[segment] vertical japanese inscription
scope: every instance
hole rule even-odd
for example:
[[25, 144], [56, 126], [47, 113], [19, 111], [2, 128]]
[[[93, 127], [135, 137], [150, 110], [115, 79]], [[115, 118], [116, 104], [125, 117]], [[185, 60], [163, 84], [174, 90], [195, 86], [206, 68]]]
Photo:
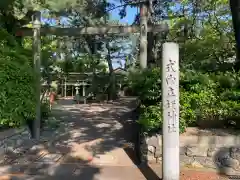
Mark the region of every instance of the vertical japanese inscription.
[[163, 145], [162, 147], [163, 151], [162, 178], [165, 180], [179, 180], [180, 174], [180, 170], [179, 165], [180, 161], [179, 156], [179, 101], [179, 45], [175, 43], [169, 42], [163, 43], [162, 54], [162, 95], [161, 93], [162, 98], [163, 118]]
[[166, 63], [166, 79], [167, 97], [165, 106], [166, 106], [167, 113], [168, 127], [168, 131], [169, 133], [178, 131], [177, 130], [177, 120], [176, 97], [176, 81], [177, 77], [176, 76], [176, 62], [170, 59], [168, 63], [167, 65]]

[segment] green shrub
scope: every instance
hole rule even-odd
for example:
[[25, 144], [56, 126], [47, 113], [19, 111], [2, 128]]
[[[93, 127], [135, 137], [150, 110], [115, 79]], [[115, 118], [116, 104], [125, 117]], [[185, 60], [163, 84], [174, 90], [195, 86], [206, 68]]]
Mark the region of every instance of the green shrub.
[[160, 77], [161, 73], [160, 69], [156, 68], [152, 68], [154, 69], [149, 69], [145, 70], [142, 72], [138, 71], [130, 73], [128, 80], [129, 87], [131, 90], [131, 91], [135, 92], [134, 94], [138, 96], [142, 103], [143, 104], [147, 106], [148, 105], [154, 105], [159, 102], [160, 102], [161, 96], [161, 79]]
[[228, 89], [226, 90], [221, 93], [220, 94], [220, 99], [223, 100], [229, 100], [236, 101], [240, 101], [240, 89], [236, 89], [235, 91], [234, 89], [228, 90]]
[[161, 105], [152, 105], [150, 106], [146, 106], [148, 107], [142, 106], [141, 109], [142, 113], [140, 115], [140, 119], [139, 117], [138, 123], [142, 125], [143, 131], [146, 132], [150, 133], [151, 132], [155, 132], [159, 131], [162, 127], [163, 122], [162, 115]]
[[27, 56], [21, 55], [20, 47], [18, 47], [13, 38], [4, 31], [0, 30], [0, 76], [0, 126], [8, 126], [13, 127], [19, 126], [25, 123], [27, 119], [34, 119], [35, 115], [35, 106], [36, 98], [34, 90], [34, 72], [33, 72], [29, 62], [31, 62]]
[[49, 117], [50, 111], [50, 105], [48, 101], [44, 101], [46, 102], [42, 102], [41, 107], [41, 118], [43, 119], [47, 119]]
[[195, 110], [197, 107], [195, 101], [193, 101], [192, 97], [189, 93], [185, 91], [181, 91], [180, 98], [180, 105], [181, 103], [180, 110], [180, 120], [184, 122], [184, 124], [191, 125], [195, 125], [196, 123], [195, 119], [196, 121], [197, 115]]
[[33, 84], [34, 80], [33, 73], [31, 70], [31, 67], [17, 63], [13, 58], [0, 55], [0, 108], [0, 124], [3, 125], [14, 126], [18, 126], [24, 123], [26, 119], [34, 117], [35, 109], [35, 93], [33, 88]]
[[[149, 134], [150, 133], [155, 133], [160, 131], [161, 130], [162, 130], [163, 121], [161, 105], [160, 104], [158, 105], [154, 105], [148, 106], [146, 107], [142, 106], [142, 112], [138, 121], [138, 122], [142, 127], [144, 132]], [[179, 129], [180, 133], [184, 132], [186, 127], [186, 123], [185, 123], [184, 119], [180, 118], [179, 127]]]
[[238, 82], [236, 81], [237, 79], [238, 74], [233, 71], [231, 72], [229, 72], [219, 73], [215, 75], [214, 73], [212, 76], [212, 77], [215, 81], [219, 83], [219, 87], [222, 89], [230, 89], [236, 87]]
[[[225, 122], [220, 124], [226, 124], [230, 120], [234, 121], [235, 127], [240, 127], [240, 89], [239, 91], [240, 83], [240, 74], [233, 71], [222, 73], [204, 73], [191, 70], [189, 71], [180, 72], [180, 132], [184, 131], [187, 126], [197, 126], [197, 120], [208, 121], [217, 120]], [[142, 72], [136, 72], [129, 75], [129, 86], [139, 98], [141, 102], [142, 111], [141, 112], [139, 122], [142, 126], [144, 131], [149, 133], [159, 131], [162, 127], [163, 122], [162, 117], [161, 102], [161, 70], [156, 68], [152, 69], [149, 69]]]

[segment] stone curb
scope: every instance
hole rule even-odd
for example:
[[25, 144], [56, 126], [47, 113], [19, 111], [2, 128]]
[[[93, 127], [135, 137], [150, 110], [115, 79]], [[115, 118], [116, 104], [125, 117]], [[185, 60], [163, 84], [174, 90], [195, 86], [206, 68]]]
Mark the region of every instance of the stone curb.
[[5, 154], [5, 152], [9, 150], [13, 150], [20, 146], [24, 143], [25, 140], [29, 140], [30, 139], [30, 135], [29, 131], [27, 127], [21, 127], [23, 128], [16, 129], [12, 129], [1, 132], [0, 134], [2, 133], [0, 145], [0, 156]]
[[1, 133], [0, 131], [0, 142], [1, 142], [6, 139], [21, 133], [29, 129], [25, 126], [24, 127], [11, 129], [2, 131]]
[[[236, 136], [230, 135], [232, 136], [180, 136], [180, 164], [182, 167], [203, 168], [207, 168], [216, 169], [228, 175], [240, 175], [240, 136], [236, 135]], [[162, 163], [162, 135], [154, 135], [150, 137], [144, 137], [142, 140], [141, 147], [140, 147], [142, 159], [150, 163]]]
[[[180, 136], [180, 147], [183, 147], [189, 145], [197, 145], [201, 144], [203, 146], [210, 146], [210, 145], [215, 147], [230, 146], [234, 146], [237, 144], [239, 144], [240, 146], [240, 135], [232, 135], [230, 136]], [[157, 135], [159, 138], [159, 143], [162, 144], [162, 135]]]
[[[23, 127], [20, 129], [7, 130], [7, 132], [1, 132], [5, 134], [2, 139], [1, 137], [0, 148], [0, 156], [2, 156], [8, 151], [14, 151], [18, 149], [19, 148], [29, 148], [28, 145], [38, 144], [38, 143], [33, 141], [31, 138], [29, 130], [27, 127]], [[61, 127], [59, 127], [52, 132], [52, 129], [43, 129], [40, 139], [40, 143], [44, 141], [50, 142], [56, 140], [54, 139], [58, 138], [59, 132], [62, 136], [63, 135], [67, 132], [65, 132], [65, 128], [61, 130]]]

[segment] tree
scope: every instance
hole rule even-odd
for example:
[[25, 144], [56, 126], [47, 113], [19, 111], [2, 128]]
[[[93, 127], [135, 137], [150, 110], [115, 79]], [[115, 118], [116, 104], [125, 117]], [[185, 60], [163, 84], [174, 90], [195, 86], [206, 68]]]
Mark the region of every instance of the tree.
[[232, 21], [234, 32], [236, 44], [236, 61], [235, 68], [238, 72], [240, 69], [240, 32], [239, 34], [240, 30], [240, 11], [239, 13], [240, 5], [240, 1], [238, 0], [229, 0], [230, 4], [230, 6], [232, 17]]

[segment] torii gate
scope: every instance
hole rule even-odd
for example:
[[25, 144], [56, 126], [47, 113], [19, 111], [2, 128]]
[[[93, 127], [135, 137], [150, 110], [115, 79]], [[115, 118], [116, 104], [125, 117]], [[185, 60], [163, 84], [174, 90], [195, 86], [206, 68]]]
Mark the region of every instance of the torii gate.
[[38, 139], [40, 135], [40, 128], [39, 130], [40, 124], [41, 115], [40, 108], [40, 88], [41, 90], [40, 83], [40, 77], [41, 55], [41, 36], [47, 35], [64, 36], [79, 36], [83, 35], [110, 34], [126, 35], [128, 34], [140, 32], [140, 67], [144, 69], [147, 67], [147, 32], [168, 32], [168, 24], [160, 24], [152, 26], [147, 26], [148, 16], [148, 6], [146, 2], [141, 4], [140, 23], [140, 27], [136, 25], [130, 26], [107, 26], [93, 27], [73, 28], [69, 28], [47, 27], [41, 27], [41, 12], [36, 12], [34, 16], [33, 28], [23, 28], [19, 29], [16, 33], [17, 36], [33, 36], [33, 43], [34, 61], [35, 69], [37, 77], [36, 84], [37, 103], [36, 114], [35, 129], [36, 131], [34, 137]]
[[[173, 43], [165, 43], [163, 46], [163, 53], [162, 68], [163, 66], [162, 76], [165, 80], [162, 85], [163, 123], [163, 163], [162, 167], [163, 171], [163, 180], [179, 180], [180, 169], [179, 166], [179, 48], [177, 44]], [[33, 36], [34, 64], [37, 77], [36, 84], [36, 94], [37, 98], [36, 115], [36, 119], [34, 122], [33, 138], [38, 139], [40, 138], [40, 125], [41, 115], [40, 106], [41, 108], [40, 95], [41, 85], [40, 85], [41, 45], [41, 35], [45, 35], [49, 34], [59, 36], [69, 35], [72, 36], [79, 36], [85, 34], [126, 34], [140, 32], [140, 68], [146, 68], [147, 64], [147, 32], [164, 32], [168, 31], [168, 25], [164, 24], [152, 26], [147, 26], [147, 6], [143, 5], [141, 8], [141, 21], [140, 26], [112, 26], [96, 27], [74, 28], [41, 28], [41, 24], [40, 20], [41, 14], [38, 12], [34, 18], [33, 29], [25, 28], [22, 29], [17, 33], [22, 36]], [[169, 102], [173, 102], [174, 106], [170, 106]], [[170, 79], [172, 84], [167, 83]]]
[[[163, 180], [179, 180], [180, 169], [179, 168], [179, 48], [177, 44], [173, 43], [163, 43], [162, 66], [162, 81], [162, 90], [163, 124], [163, 174]], [[152, 26], [148, 26], [148, 17], [149, 7], [146, 2], [141, 3], [140, 22], [140, 26], [109, 26], [95, 27], [73, 28], [58, 28], [54, 27], [48, 28], [41, 28], [41, 15], [38, 11], [34, 17], [33, 28], [22, 28], [16, 33], [21, 36], [33, 36], [34, 65], [37, 77], [36, 84], [36, 96], [37, 101], [36, 112], [36, 119], [34, 122], [34, 131], [33, 138], [38, 139], [40, 138], [40, 127], [41, 113], [40, 109], [41, 105], [40, 98], [40, 94], [41, 86], [40, 81], [41, 49], [41, 35], [69, 36], [73, 36], [101, 34], [127, 34], [140, 32], [140, 67], [143, 69], [147, 67], [147, 32], [168, 32], [168, 24], [161, 24]], [[171, 81], [171, 84], [167, 83]]]

